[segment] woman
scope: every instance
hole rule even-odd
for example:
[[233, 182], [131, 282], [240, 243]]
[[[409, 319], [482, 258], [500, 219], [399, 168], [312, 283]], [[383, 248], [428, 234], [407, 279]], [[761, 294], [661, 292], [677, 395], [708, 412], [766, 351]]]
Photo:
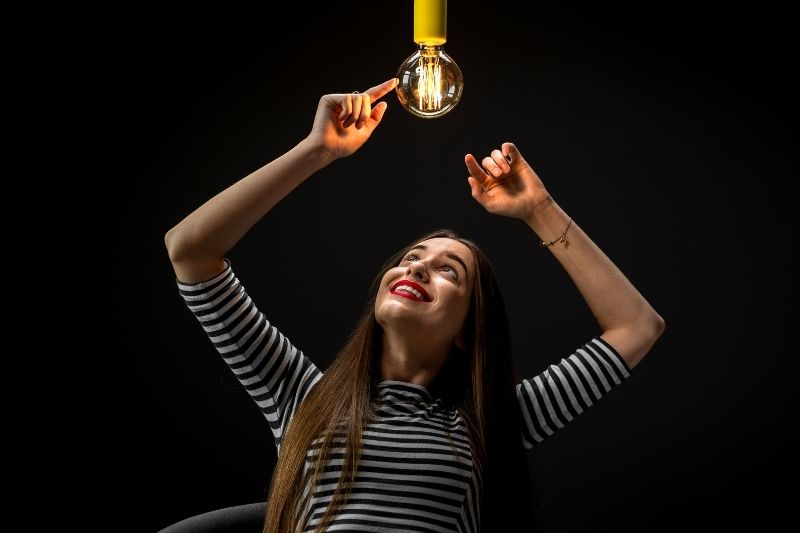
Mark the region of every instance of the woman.
[[514, 376], [504, 303], [488, 260], [475, 244], [446, 230], [420, 237], [389, 260], [376, 279], [370, 303], [349, 341], [324, 374], [259, 312], [233, 273], [225, 254], [277, 203], [317, 170], [360, 149], [381, 121], [388, 105], [378, 101], [396, 86], [393, 79], [360, 94], [331, 94], [321, 97], [311, 133], [287, 153], [250, 174], [205, 203], [167, 233], [165, 240], [181, 293], [222, 356], [262, 410], [271, 427], [279, 454], [268, 501], [264, 532], [344, 530], [369, 531], [479, 531], [512, 526], [510, 511], [526, 508], [523, 446], [528, 449], [565, 425], [628, 376], [664, 330], [664, 322], [627, 279], [550, 196], [539, 178], [514, 145], [506, 142], [479, 163], [470, 153], [465, 158], [472, 196], [491, 213], [518, 218], [526, 222], [569, 274], [597, 319], [602, 333], [534, 378], [518, 381]]

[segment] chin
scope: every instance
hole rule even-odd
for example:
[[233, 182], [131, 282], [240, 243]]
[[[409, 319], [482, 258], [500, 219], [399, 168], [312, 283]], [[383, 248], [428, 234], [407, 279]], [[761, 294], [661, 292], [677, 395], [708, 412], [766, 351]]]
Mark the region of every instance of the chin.
[[401, 326], [405, 327], [412, 326], [421, 326], [420, 315], [401, 305], [385, 305], [389, 302], [384, 302], [380, 309], [375, 309], [375, 317], [378, 324], [385, 328], [392, 326]]

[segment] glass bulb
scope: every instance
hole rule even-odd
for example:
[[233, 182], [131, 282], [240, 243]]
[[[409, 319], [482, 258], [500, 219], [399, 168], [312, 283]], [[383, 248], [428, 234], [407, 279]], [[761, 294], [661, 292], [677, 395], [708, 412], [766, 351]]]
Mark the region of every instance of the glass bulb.
[[397, 76], [399, 82], [396, 91], [399, 100], [403, 107], [416, 116], [423, 118], [435, 118], [443, 116], [454, 108], [460, 100], [463, 90], [463, 79], [460, 69], [453, 59], [443, 51], [441, 46], [421, 44], [418, 50], [413, 54], [400, 66]]

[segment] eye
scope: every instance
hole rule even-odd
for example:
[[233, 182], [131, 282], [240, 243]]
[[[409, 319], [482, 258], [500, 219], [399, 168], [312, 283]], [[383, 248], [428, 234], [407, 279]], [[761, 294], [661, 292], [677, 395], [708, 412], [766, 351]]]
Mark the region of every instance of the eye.
[[439, 268], [444, 269], [445, 269], [450, 273], [457, 277], [457, 273], [455, 269], [452, 266], [448, 265], [444, 265]]
[[419, 259], [417, 255], [413, 253], [408, 253], [403, 259], [403, 261], [411, 261], [415, 259]]

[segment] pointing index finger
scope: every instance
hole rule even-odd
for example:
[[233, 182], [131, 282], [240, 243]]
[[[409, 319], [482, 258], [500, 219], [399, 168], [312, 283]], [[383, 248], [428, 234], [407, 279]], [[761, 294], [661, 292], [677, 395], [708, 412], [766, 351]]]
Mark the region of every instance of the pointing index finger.
[[396, 77], [386, 81], [365, 91], [370, 97], [371, 102], [375, 102], [381, 98], [389, 92], [395, 88], [397, 81]]
[[487, 177], [487, 175], [483, 168], [480, 166], [472, 154], [467, 154], [465, 157], [465, 162], [469, 172], [481, 185]]

